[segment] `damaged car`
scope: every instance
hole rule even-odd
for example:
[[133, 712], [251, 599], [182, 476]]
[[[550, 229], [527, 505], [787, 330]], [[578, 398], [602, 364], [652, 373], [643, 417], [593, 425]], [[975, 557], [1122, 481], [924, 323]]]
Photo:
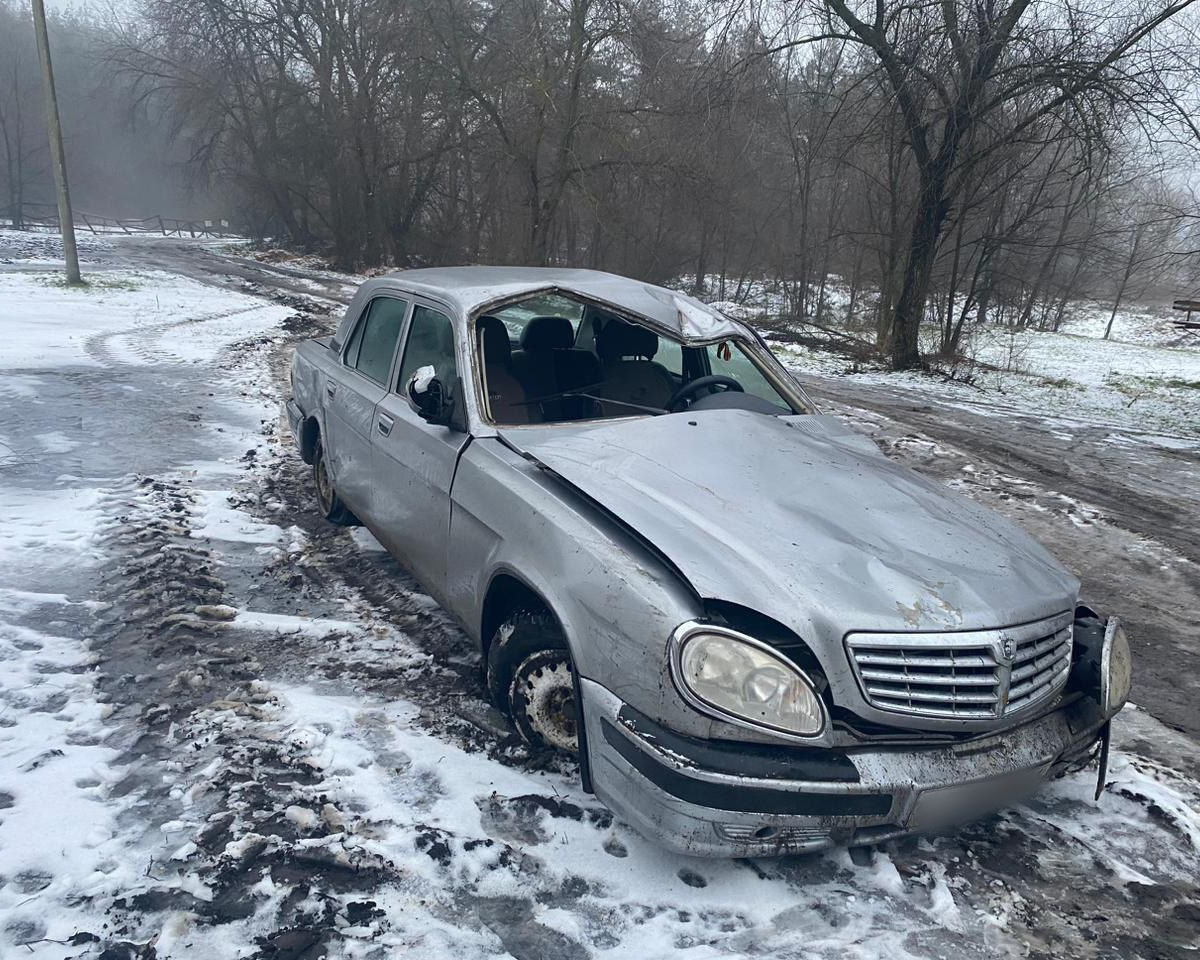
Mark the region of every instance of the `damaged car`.
[[530, 745], [577, 755], [584, 786], [640, 833], [687, 854], [738, 857], [793, 853], [953, 826], [1026, 796], [1048, 779], [1099, 760], [1102, 788], [1110, 721], [1126, 701], [1131, 683], [1130, 649], [1120, 625], [1079, 603], [1079, 581], [1030, 537], [997, 515], [887, 459], [870, 439], [820, 411], [752, 329], [691, 297], [641, 282], [595, 271], [544, 268], [462, 267], [412, 270], [368, 280], [359, 288], [334, 336], [303, 342], [294, 355], [288, 417], [302, 458], [312, 466], [317, 507], [333, 523], [363, 523], [477, 642], [490, 694]]

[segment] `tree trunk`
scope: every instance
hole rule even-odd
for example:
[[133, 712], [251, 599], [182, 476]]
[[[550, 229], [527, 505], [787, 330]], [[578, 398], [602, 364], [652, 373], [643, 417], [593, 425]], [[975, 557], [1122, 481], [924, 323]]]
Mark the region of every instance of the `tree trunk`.
[[962, 250], [964, 229], [966, 217], [964, 215], [959, 217], [948, 287], [940, 348], [940, 352], [945, 356], [952, 356], [957, 339], [954, 335], [955, 327], [954, 318]]
[[945, 196], [945, 172], [935, 171], [923, 179], [915, 213], [900, 294], [892, 315], [891, 332], [891, 359], [893, 369], [898, 371], [916, 368], [922, 365], [919, 338], [938, 241], [948, 212], [948, 203]]
[[705, 293], [707, 266], [708, 231], [703, 230], [695, 267], [695, 275], [692, 287], [692, 294], [697, 297], [703, 297]]
[[1110, 337], [1116, 316], [1125, 293], [1127, 285], [1136, 265], [1138, 253], [1145, 229], [1145, 224], [1139, 224], [1135, 229], [1132, 247], [1120, 282], [1117, 289], [1112, 310], [1103, 337], [1107, 341]]

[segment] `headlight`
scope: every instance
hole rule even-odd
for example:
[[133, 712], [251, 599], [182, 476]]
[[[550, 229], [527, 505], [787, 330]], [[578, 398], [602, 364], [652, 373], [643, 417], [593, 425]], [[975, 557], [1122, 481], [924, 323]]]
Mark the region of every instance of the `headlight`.
[[1110, 617], [1107, 624], [1101, 656], [1100, 674], [1101, 694], [1101, 704], [1105, 715], [1119, 710], [1127, 700], [1132, 685], [1132, 657], [1127, 638], [1123, 628], [1115, 617]]
[[716, 715], [799, 736], [816, 736], [824, 727], [824, 714], [820, 700], [803, 674], [779, 654], [753, 638], [722, 629], [689, 622], [678, 629], [672, 639], [672, 672], [681, 692], [694, 706]]

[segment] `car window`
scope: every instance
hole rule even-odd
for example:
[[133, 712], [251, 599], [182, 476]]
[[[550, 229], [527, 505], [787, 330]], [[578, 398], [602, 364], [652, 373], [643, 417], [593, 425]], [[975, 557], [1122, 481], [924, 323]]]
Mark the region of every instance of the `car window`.
[[705, 347], [710, 373], [732, 377], [742, 385], [744, 392], [760, 398], [780, 407], [782, 411], [791, 412], [791, 408], [746, 354], [740, 345], [734, 341], [724, 341]]
[[681, 344], [659, 337], [658, 349], [654, 356], [656, 362], [666, 368], [669, 372], [677, 377], [682, 378], [683, 370], [683, 352]]
[[352, 338], [346, 354], [346, 363], [353, 366], [361, 373], [377, 383], [384, 384], [391, 368], [407, 307], [407, 302], [389, 297], [378, 297], [372, 300], [363, 319], [359, 324]]
[[418, 304], [414, 309], [397, 383], [398, 391], [403, 392], [412, 376], [421, 366], [432, 365], [437, 377], [448, 386], [457, 373], [452, 322], [445, 314]]
[[353, 330], [342, 359], [345, 365], [352, 368], [356, 366], [360, 350], [362, 337], [366, 324], [366, 310]]
[[[566, 296], [542, 294], [476, 318], [484, 346], [480, 353], [485, 362], [479, 373], [493, 422], [505, 424], [548, 423], [653, 415], [669, 410], [739, 408], [767, 414], [794, 412], [790, 404], [757, 365], [747, 344], [732, 339], [708, 346], [690, 346], [659, 333], [651, 326], [592, 303], [584, 303]], [[707, 384], [686, 392], [685, 386], [712, 373], [730, 377], [736, 384]], [[405, 378], [420, 364], [405, 359]], [[738, 396], [721, 396], [730, 387], [741, 386]]]

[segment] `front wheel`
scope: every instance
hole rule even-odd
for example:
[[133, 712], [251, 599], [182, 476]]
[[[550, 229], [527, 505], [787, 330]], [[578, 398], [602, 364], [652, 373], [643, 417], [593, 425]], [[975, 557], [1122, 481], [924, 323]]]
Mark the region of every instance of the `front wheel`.
[[488, 654], [488, 684], [494, 703], [509, 714], [523, 740], [536, 749], [549, 749], [578, 757], [580, 713], [577, 701], [574, 669], [569, 650], [554, 618], [544, 611], [518, 610], [505, 619], [494, 635]]
[[312, 466], [314, 487], [318, 509], [324, 518], [337, 525], [348, 526], [355, 524], [356, 519], [337, 494], [328, 468], [322, 441], [318, 436], [315, 447]]

